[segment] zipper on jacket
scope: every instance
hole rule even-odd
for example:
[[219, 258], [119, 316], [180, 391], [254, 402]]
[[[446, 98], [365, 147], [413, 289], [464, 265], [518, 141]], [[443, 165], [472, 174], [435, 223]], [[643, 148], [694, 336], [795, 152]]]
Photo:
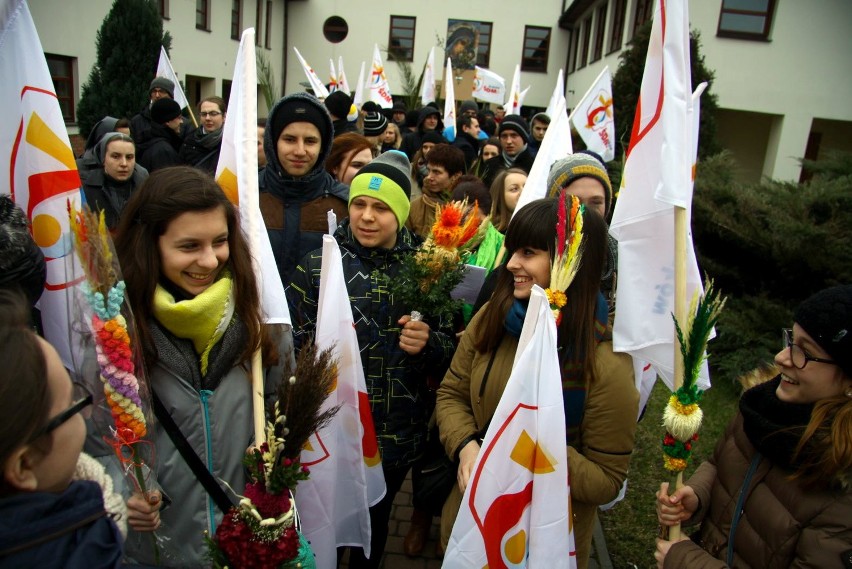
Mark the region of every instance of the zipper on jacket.
[[[203, 413], [203, 420], [208, 470], [213, 476], [213, 459], [212, 438], [210, 430], [209, 401], [209, 397], [213, 395], [213, 392], [209, 390], [200, 390], [200, 396]], [[216, 528], [215, 513], [215, 505], [211, 497], [205, 491], [208, 507], [208, 517], [209, 521], [210, 535], [215, 535]]]

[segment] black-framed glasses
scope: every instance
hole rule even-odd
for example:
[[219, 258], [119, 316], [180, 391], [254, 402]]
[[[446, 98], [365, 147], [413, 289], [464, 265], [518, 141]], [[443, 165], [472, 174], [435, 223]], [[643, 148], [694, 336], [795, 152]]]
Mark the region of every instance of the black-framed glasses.
[[782, 328], [783, 345], [790, 350], [790, 359], [796, 369], [804, 369], [808, 362], [812, 361], [819, 363], [832, 364], [836, 365], [835, 361], [827, 359], [815, 357], [809, 354], [801, 347], [794, 343], [793, 338], [793, 333], [792, 329]]
[[52, 432], [70, 419], [75, 415], [82, 412], [88, 407], [92, 405], [94, 399], [92, 394], [89, 394], [84, 397], [76, 401], [68, 408], [49, 420], [45, 426], [34, 434], [30, 439], [33, 441]]
[[210, 111], [208, 112], [200, 112], [199, 115], [203, 118], [210, 116], [208, 117], [214, 118], [219, 116], [223, 114], [222, 113], [218, 111]]

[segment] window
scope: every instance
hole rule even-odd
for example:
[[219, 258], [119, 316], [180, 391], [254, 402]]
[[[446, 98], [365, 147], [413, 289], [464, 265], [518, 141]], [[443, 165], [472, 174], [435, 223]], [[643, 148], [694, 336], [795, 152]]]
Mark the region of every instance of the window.
[[395, 61], [413, 61], [416, 24], [416, 17], [390, 15], [390, 34], [388, 46], [388, 53]]
[[525, 26], [524, 40], [521, 65], [521, 69], [525, 71], [543, 72], [547, 72], [547, 68], [551, 28], [547, 27], [529, 26]]
[[75, 90], [74, 79], [74, 69], [75, 59], [70, 57], [44, 53], [64, 120], [69, 124], [75, 121], [74, 110], [75, 112], [74, 103]]
[[612, 15], [613, 17], [612, 21], [609, 48], [608, 54], [618, 51], [621, 47], [622, 43], [624, 28], [624, 24], [626, 9], [626, 0], [615, 0], [614, 9]]
[[264, 44], [266, 49], [271, 49], [271, 45], [272, 31], [271, 33], [272, 13], [273, 3], [271, 0], [267, 0], [266, 5], [266, 16], [265, 35], [265, 39]]
[[241, 0], [232, 0], [231, 25], [231, 39], [240, 41], [241, 29], [242, 31], [241, 20], [242, 4]]
[[208, 31], [210, 30], [209, 21], [209, 0], [196, 0], [196, 29]]
[[339, 16], [332, 16], [325, 20], [323, 27], [323, 35], [330, 43], [340, 43], [348, 36], [348, 24], [345, 19]]
[[579, 41], [581, 30], [578, 26], [577, 28], [571, 28], [571, 41], [569, 53], [568, 69], [568, 73], [574, 72], [576, 68], [576, 63], [578, 55]]
[[718, 25], [717, 36], [730, 38], [760, 40], [768, 40], [774, 10], [775, 0], [723, 0]]
[[157, 5], [158, 13], [162, 19], [166, 20], [169, 19], [169, 0], [158, 0]]
[[590, 38], [592, 30], [592, 19], [590, 15], [583, 23], [583, 33], [581, 58], [577, 65], [578, 69], [585, 67], [588, 61], [588, 57], [590, 44]]
[[634, 15], [634, 21], [632, 31], [631, 38], [635, 36], [640, 27], [652, 18], [653, 12], [654, 0], [636, 0], [636, 7]]
[[493, 24], [489, 22], [478, 22], [479, 32], [479, 38], [477, 50], [477, 65], [487, 68], [490, 67], [490, 48]]
[[606, 19], [607, 5], [603, 4], [597, 9], [596, 16], [596, 26], [594, 47], [592, 57], [592, 61], [598, 61], [603, 55], [604, 36], [606, 25]]
[[262, 26], [263, 0], [257, 0], [256, 5], [256, 20], [255, 25], [256, 45], [259, 46], [262, 44], [262, 31], [261, 33]]

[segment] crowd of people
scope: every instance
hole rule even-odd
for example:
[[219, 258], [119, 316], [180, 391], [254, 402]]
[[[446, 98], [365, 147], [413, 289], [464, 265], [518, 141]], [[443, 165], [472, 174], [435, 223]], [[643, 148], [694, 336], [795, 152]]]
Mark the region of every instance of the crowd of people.
[[[551, 117], [539, 112], [530, 119], [481, 109], [475, 101], [461, 102], [452, 140], [447, 140], [438, 106], [409, 110], [400, 101], [387, 111], [369, 103], [357, 110], [347, 94], [336, 91], [323, 102], [306, 92], [285, 95], [258, 124], [260, 209], [287, 299], [293, 327], [265, 324], [246, 239], [236, 211], [212, 176], [218, 161], [227, 109], [222, 97], [206, 97], [197, 107], [200, 126], [190, 129], [167, 78], [156, 78], [150, 85], [149, 104], [130, 120], [106, 117], [95, 126], [77, 163], [87, 204], [104, 215], [115, 242], [158, 420], [149, 435], [157, 456], [154, 478], [157, 490], [144, 495], [108, 481], [105, 446], [97, 433], [86, 434], [84, 416], [104, 411], [76, 390], [87, 378], [69, 377], [52, 346], [32, 332], [38, 314], [30, 312], [44, 285], [44, 257], [27, 235], [26, 220], [11, 202], [0, 201], [0, 356], [6, 365], [0, 384], [0, 404], [6, 419], [0, 446], [3, 471], [0, 526], [0, 566], [117, 566], [122, 560], [143, 565], [155, 563], [142, 536], [153, 531], [179, 547], [180, 557], [165, 560], [180, 566], [208, 565], [203, 533], [213, 534], [224, 513], [203, 477], [232, 497], [246, 484], [243, 456], [253, 441], [249, 361], [257, 349], [263, 354], [265, 395], [271, 394], [316, 328], [323, 238], [328, 231], [327, 213], [332, 210], [340, 221], [334, 235], [340, 251], [388, 493], [370, 509], [372, 555], [349, 547], [349, 568], [379, 568], [385, 548], [392, 505], [408, 473], [423, 455], [431, 423], [458, 478], [441, 509], [440, 551], [445, 549], [485, 433], [510, 376], [532, 286], [549, 287], [559, 223], [558, 201], [568, 194], [579, 199], [585, 238], [579, 272], [567, 290], [557, 330], [578, 568], [587, 568], [597, 508], [616, 499], [627, 477], [639, 409], [631, 357], [614, 351], [611, 337], [618, 250], [606, 226], [615, 198], [605, 163], [591, 151], [572, 154], [551, 165], [545, 197], [514, 212]], [[657, 541], [659, 567], [842, 567], [852, 550], [852, 285], [825, 290], [801, 304], [776, 360], [778, 375], [744, 392], [739, 413], [709, 461], [679, 490], [661, 486], [655, 501], [660, 525], [701, 523], [691, 539]], [[411, 318], [411, 308], [389, 293], [389, 285], [428, 236], [442, 204], [468, 198], [492, 222], [467, 263], [484, 268], [487, 276], [476, 303], [467, 303], [455, 322]], [[434, 513], [416, 506], [403, 547], [408, 556], [422, 554]], [[190, 464], [187, 453], [200, 460], [202, 473]]]

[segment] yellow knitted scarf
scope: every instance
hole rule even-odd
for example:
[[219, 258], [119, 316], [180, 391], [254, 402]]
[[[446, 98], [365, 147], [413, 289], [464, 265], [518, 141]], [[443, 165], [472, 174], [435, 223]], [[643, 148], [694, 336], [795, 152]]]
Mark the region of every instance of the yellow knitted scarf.
[[208, 360], [211, 349], [220, 341], [234, 314], [234, 303], [232, 281], [230, 272], [224, 270], [221, 277], [206, 290], [194, 298], [188, 300], [176, 301], [173, 295], [158, 284], [155, 290], [153, 312], [160, 324], [177, 337], [191, 340], [200, 358], [200, 367], [202, 376], [206, 375], [208, 367]]

